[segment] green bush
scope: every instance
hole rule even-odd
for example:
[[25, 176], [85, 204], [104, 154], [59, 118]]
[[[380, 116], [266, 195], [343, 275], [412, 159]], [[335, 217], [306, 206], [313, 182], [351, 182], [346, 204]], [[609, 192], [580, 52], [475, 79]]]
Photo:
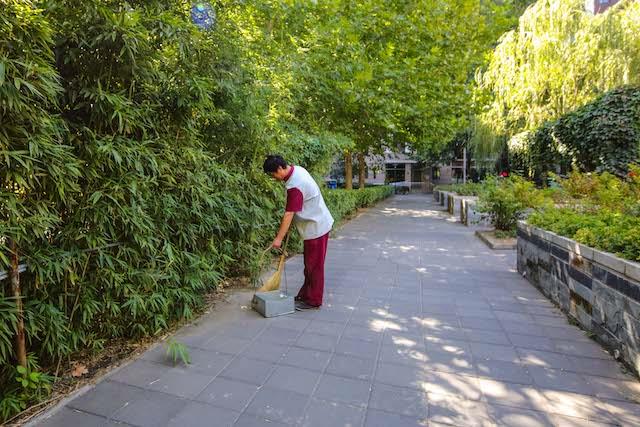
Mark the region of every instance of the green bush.
[[563, 195], [562, 208], [548, 207], [530, 216], [528, 220], [531, 224], [554, 232], [595, 248], [610, 252], [631, 260], [640, 261], [640, 167], [631, 165], [627, 179], [620, 179], [608, 173], [596, 174], [586, 174], [575, 171], [565, 180], [560, 180], [561, 190]]
[[633, 261], [640, 262], [640, 216], [623, 215], [609, 211], [602, 211], [593, 213], [583, 213], [567, 208], [562, 209], [551, 209], [535, 213], [528, 218], [528, 222], [533, 225], [567, 237], [594, 248], [613, 253], [619, 256]]
[[495, 229], [501, 231], [510, 232], [514, 231], [518, 220], [522, 218], [527, 209], [541, 207], [545, 202], [545, 197], [540, 191], [536, 189], [533, 183], [516, 176], [512, 176], [506, 179], [500, 178], [492, 178], [485, 181], [480, 192], [478, 205], [477, 207], [478, 211], [487, 215]]
[[336, 223], [341, 221], [353, 213], [359, 208], [370, 206], [379, 201], [393, 194], [393, 187], [389, 186], [379, 186], [377, 187], [367, 187], [361, 190], [324, 190], [323, 193], [326, 203]]
[[640, 160], [640, 88], [634, 87], [627, 87], [613, 90], [605, 94], [593, 102], [559, 119], [553, 127], [553, 135], [557, 140], [559, 144], [567, 148], [581, 170], [586, 171], [608, 172], [623, 178], [628, 172], [629, 165]]

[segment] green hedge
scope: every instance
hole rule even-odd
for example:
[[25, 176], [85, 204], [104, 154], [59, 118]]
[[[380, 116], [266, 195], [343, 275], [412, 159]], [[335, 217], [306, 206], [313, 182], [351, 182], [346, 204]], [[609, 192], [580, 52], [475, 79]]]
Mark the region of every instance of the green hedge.
[[389, 186], [381, 186], [377, 187], [367, 187], [361, 190], [325, 190], [323, 194], [328, 207], [337, 223], [341, 221], [353, 213], [359, 208], [370, 206], [379, 201], [388, 197], [393, 194], [393, 187]]
[[635, 261], [640, 261], [640, 167], [631, 165], [629, 175], [623, 180], [608, 173], [598, 174], [585, 174], [575, 171], [566, 179], [560, 181], [559, 197], [555, 202], [562, 208], [548, 207], [533, 214], [528, 220], [531, 224], [554, 232], [595, 248], [616, 254], [621, 257]]
[[571, 209], [570, 208], [547, 210], [533, 214], [528, 220], [530, 224], [556, 233], [597, 249], [613, 253], [619, 256], [633, 261], [640, 262], [640, 216], [625, 215], [608, 211], [592, 213], [581, 213]]
[[472, 183], [459, 184], [439, 185], [434, 187], [434, 191], [446, 191], [455, 193], [462, 196], [478, 196], [482, 189], [482, 183]]

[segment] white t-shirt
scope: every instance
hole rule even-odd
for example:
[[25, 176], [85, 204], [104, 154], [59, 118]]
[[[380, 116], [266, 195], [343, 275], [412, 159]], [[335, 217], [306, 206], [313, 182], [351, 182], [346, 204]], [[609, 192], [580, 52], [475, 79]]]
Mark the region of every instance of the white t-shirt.
[[[292, 166], [293, 169], [291, 174], [285, 182], [288, 196], [287, 210], [295, 212], [294, 223], [304, 241], [321, 237], [331, 231], [334, 221], [324, 201], [319, 187], [307, 170], [299, 166]], [[301, 207], [299, 202], [302, 199]]]

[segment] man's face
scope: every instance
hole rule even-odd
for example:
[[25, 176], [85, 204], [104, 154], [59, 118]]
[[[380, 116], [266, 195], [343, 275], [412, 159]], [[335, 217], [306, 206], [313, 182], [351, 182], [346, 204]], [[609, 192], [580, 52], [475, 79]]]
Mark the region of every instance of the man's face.
[[279, 167], [276, 172], [273, 172], [269, 174], [275, 179], [279, 181], [284, 181], [287, 175], [287, 171], [285, 168]]

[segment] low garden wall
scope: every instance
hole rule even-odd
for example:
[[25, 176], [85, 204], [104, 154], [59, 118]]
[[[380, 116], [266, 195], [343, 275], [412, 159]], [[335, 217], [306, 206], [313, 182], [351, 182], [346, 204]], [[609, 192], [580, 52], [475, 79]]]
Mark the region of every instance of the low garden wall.
[[611, 254], [596, 250], [559, 235], [529, 225], [521, 221], [518, 225], [517, 262], [518, 271], [565, 312], [576, 320], [585, 329], [593, 334], [595, 338], [634, 369], [640, 374], [640, 264], [624, 260]]
[[433, 193], [434, 201], [445, 207], [450, 214], [455, 216], [463, 224], [467, 226], [476, 226], [489, 227], [490, 223], [488, 219], [483, 217], [481, 213], [476, 209], [478, 197], [474, 196], [461, 196], [455, 193], [439, 190], [435, 190]]

